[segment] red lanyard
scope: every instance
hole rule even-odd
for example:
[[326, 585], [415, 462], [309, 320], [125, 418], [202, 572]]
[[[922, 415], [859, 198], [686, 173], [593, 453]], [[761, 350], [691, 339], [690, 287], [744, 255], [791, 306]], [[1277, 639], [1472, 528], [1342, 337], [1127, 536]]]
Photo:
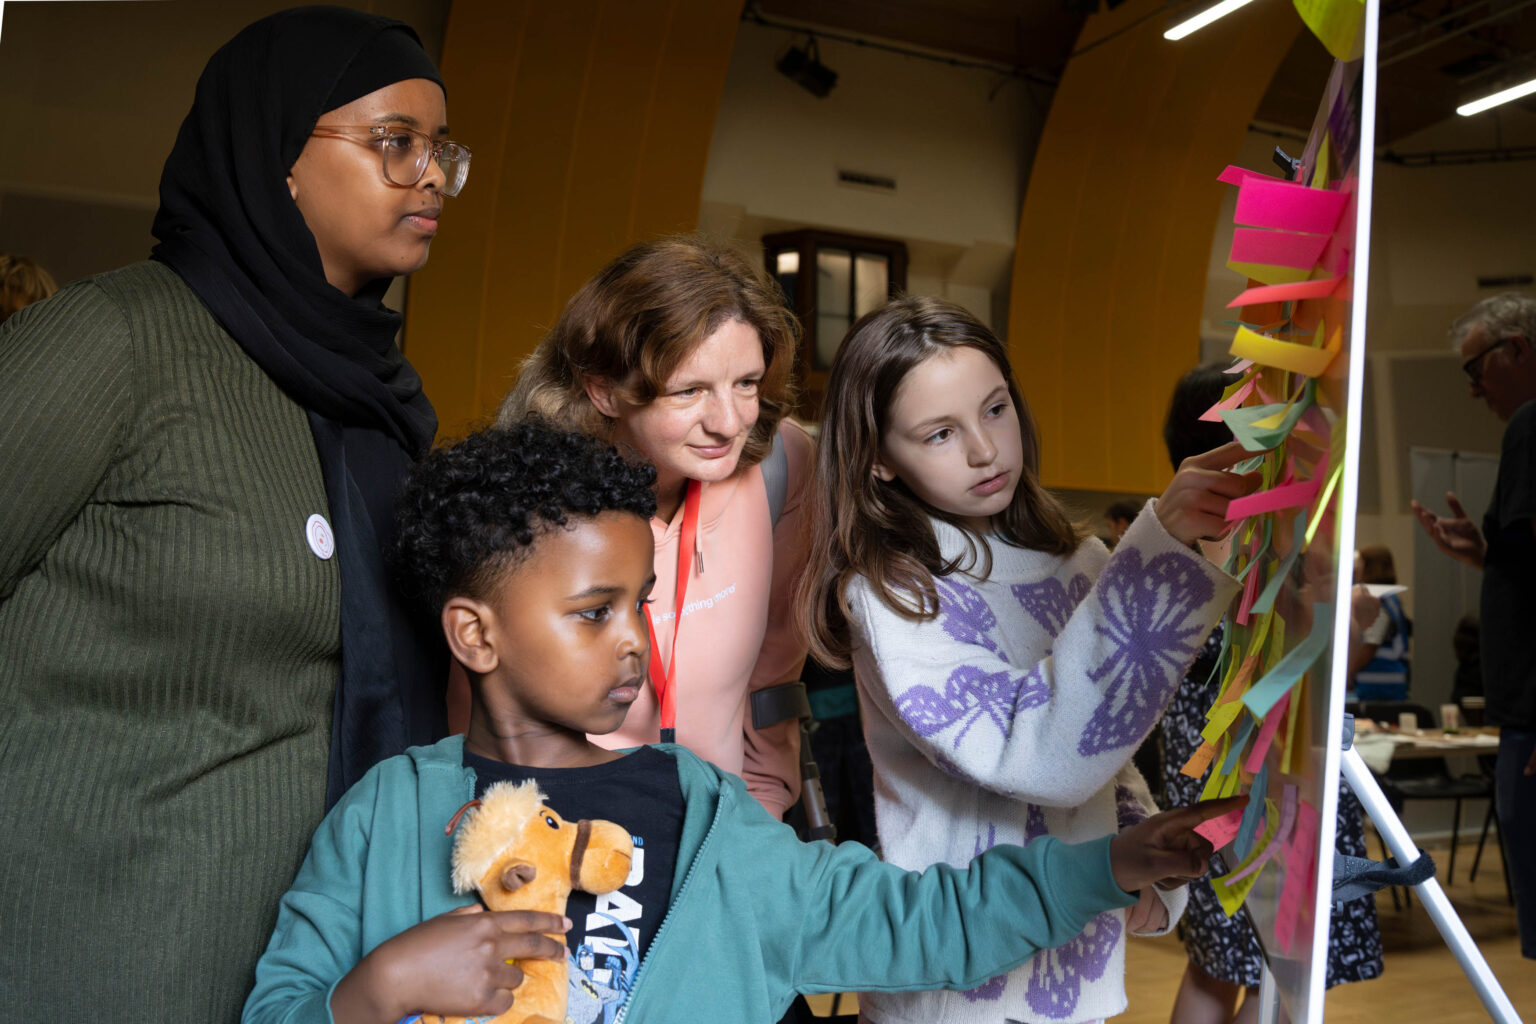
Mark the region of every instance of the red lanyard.
[[673, 642], [666, 666], [662, 667], [659, 655], [659, 646], [649, 605], [644, 606], [651, 645], [649, 672], [660, 710], [661, 742], [670, 743], [675, 742], [675, 662], [679, 641], [681, 620], [691, 565], [693, 560], [702, 486], [698, 481], [689, 480], [686, 487], [678, 551]]

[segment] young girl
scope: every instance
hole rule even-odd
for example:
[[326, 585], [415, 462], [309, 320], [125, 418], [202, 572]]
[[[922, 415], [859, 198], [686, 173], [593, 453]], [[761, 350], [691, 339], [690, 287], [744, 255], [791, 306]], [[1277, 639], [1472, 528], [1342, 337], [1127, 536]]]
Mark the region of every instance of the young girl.
[[[822, 474], [803, 609], [813, 651], [828, 664], [853, 662], [875, 774], [878, 830], [885, 858], [911, 870], [939, 862], [961, 865], [998, 843], [1025, 843], [1046, 834], [1070, 841], [1108, 835], [1152, 812], [1147, 786], [1129, 762], [1238, 586], [1188, 547], [1225, 529], [1226, 502], [1247, 490], [1245, 478], [1222, 471], [1244, 456], [1235, 443], [1185, 464], [1163, 495], [1142, 510], [1113, 553], [1077, 532], [1061, 504], [1038, 484], [1036, 432], [999, 340], [961, 308], [936, 299], [900, 299], [863, 318], [842, 344], [831, 371], [819, 447]], [[966, 992], [864, 993], [860, 1011], [875, 1022], [1090, 1021], [1123, 1011], [1123, 934], [1166, 930], [1183, 910], [1185, 891], [1148, 891], [1130, 912], [1104, 913], [1068, 943]]]

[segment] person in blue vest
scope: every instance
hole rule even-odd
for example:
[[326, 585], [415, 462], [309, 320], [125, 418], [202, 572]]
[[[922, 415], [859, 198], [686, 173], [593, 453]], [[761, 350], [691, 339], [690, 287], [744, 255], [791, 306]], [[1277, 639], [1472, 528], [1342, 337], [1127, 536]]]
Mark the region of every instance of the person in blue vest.
[[[1398, 595], [1388, 594], [1380, 596], [1381, 610], [1376, 618], [1364, 631], [1361, 645], [1350, 662], [1356, 698], [1362, 701], [1407, 700], [1410, 677], [1409, 644], [1413, 625], [1404, 611]], [[1391, 550], [1384, 546], [1366, 546], [1356, 552], [1354, 577], [1358, 584], [1395, 584], [1397, 579]]]

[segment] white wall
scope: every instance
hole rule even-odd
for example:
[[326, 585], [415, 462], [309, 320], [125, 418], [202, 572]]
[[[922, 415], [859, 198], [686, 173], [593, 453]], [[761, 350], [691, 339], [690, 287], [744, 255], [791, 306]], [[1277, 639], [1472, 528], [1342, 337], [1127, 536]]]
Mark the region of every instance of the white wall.
[[[700, 228], [754, 240], [767, 231], [815, 227], [903, 240], [911, 251], [908, 291], [948, 296], [997, 328], [1006, 323], [993, 307], [999, 291], [1006, 296], [1024, 181], [1048, 96], [1043, 89], [998, 74], [827, 40], [818, 40], [822, 61], [840, 75], [829, 97], [818, 99], [775, 70], [776, 59], [793, 43], [802, 44], [805, 36], [744, 22], [740, 28], [716, 123], [704, 186]], [[839, 170], [855, 170], [897, 179], [894, 194], [838, 184]]]

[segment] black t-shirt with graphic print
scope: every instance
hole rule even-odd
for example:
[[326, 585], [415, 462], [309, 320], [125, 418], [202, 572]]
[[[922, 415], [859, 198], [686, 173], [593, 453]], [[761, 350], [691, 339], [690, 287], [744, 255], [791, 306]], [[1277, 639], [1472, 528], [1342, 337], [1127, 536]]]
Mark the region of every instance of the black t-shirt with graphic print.
[[653, 747], [641, 747], [621, 758], [597, 766], [563, 769], [531, 768], [488, 759], [465, 750], [463, 761], [476, 773], [476, 796], [481, 797], [488, 786], [499, 781], [535, 780], [546, 797], [545, 805], [570, 822], [584, 819], [612, 821], [628, 830], [635, 842], [635, 858], [627, 884], [614, 893], [600, 896], [572, 890], [565, 912], [573, 926], [566, 936], [572, 965], [568, 1019], [581, 1023], [611, 1021], [631, 990], [638, 967], [669, 906], [685, 807], [674, 759]]

